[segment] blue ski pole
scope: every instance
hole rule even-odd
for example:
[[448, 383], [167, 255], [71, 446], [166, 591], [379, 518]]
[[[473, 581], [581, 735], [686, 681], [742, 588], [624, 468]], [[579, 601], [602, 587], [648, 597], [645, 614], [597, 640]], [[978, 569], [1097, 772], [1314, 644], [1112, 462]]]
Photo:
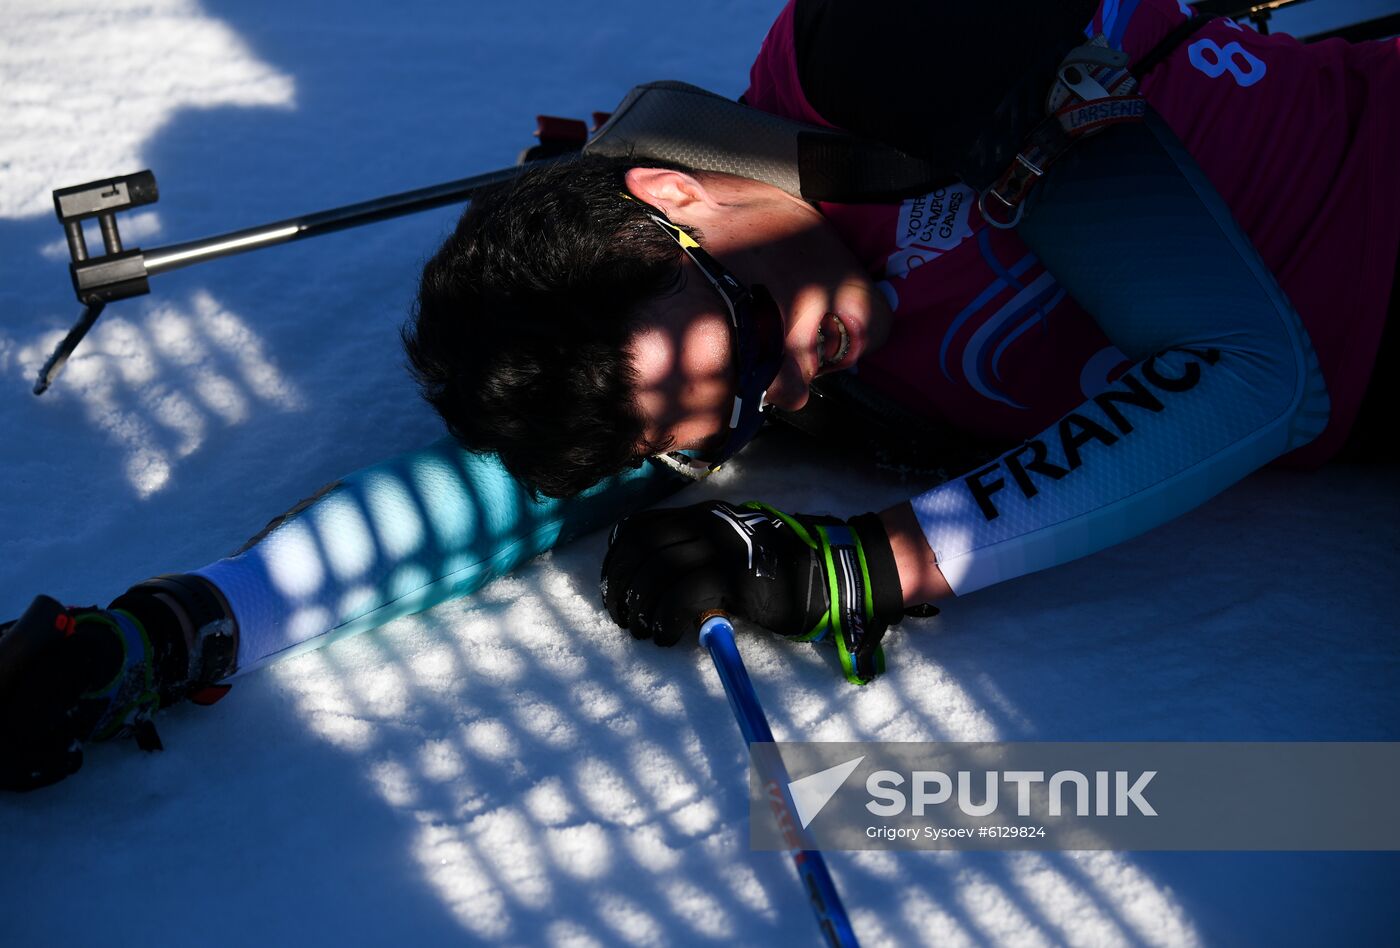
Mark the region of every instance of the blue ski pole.
[[[795, 830], [797, 819], [789, 788], [789, 777], [779, 755], [760, 754], [754, 758], [761, 768], [760, 776], [768, 798], [777, 812], [780, 825], [790, 846], [789, 854], [807, 891], [821, 930], [831, 945], [837, 948], [858, 948], [858, 942], [821, 852], [802, 848]], [[703, 621], [699, 635], [700, 641], [709, 651], [746, 743], [772, 743], [774, 738], [736, 645], [730, 620], [722, 614], [712, 614]]]

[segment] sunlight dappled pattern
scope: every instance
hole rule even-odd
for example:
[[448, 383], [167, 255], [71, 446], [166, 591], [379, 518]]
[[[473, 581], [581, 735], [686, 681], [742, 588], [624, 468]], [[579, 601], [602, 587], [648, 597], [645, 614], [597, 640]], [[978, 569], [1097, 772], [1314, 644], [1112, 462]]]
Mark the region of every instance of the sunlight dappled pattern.
[[1169, 892], [1154, 885], [1146, 873], [1121, 854], [1105, 851], [1066, 853], [1066, 862], [1080, 871], [1099, 897], [1111, 904], [1134, 938], [1155, 946], [1197, 945], [1202, 941]]
[[[181, 305], [167, 301], [139, 304], [104, 316], [65, 368], [62, 384], [43, 396], [54, 403], [77, 399], [91, 427], [123, 448], [125, 476], [137, 495], [144, 498], [163, 490], [181, 460], [198, 451], [213, 431], [246, 422], [255, 405], [281, 412], [301, 411], [305, 403], [297, 387], [266, 354], [260, 338], [242, 318], [228, 311], [203, 290]], [[67, 330], [54, 330], [16, 344], [11, 372], [30, 381]]]
[[1009, 866], [1019, 887], [1052, 929], [1056, 939], [1069, 944], [1089, 944], [1107, 946], [1125, 946], [1132, 943], [1125, 932], [1116, 925], [1111, 917], [1095, 905], [1094, 898], [1040, 853], [1020, 853], [1009, 859]]
[[[231, 28], [206, 14], [195, 0], [108, 0], [98, 6], [82, 0], [6, 0], [0, 34], [0, 167], [4, 172], [4, 187], [0, 189], [0, 219], [52, 214], [51, 189], [145, 168], [142, 150], [159, 129], [182, 109], [226, 106], [292, 108], [296, 91], [292, 78], [258, 60]], [[119, 95], [96, 93], [91, 84], [100, 76], [126, 76]], [[69, 141], [72, 147], [58, 151], [52, 147], [55, 140]], [[93, 22], [101, 10], [101, 25]]]
[[[230, 0], [3, 0], [0, 4], [0, 236], [7, 262], [0, 318], [9, 554], [3, 620], [41, 591], [92, 602], [154, 572], [204, 564], [326, 480], [433, 437], [439, 428], [405, 383], [390, 323], [408, 307], [418, 266], [452, 224], [449, 210], [154, 280], [152, 296], [111, 307], [49, 395], [28, 395], [38, 366], [76, 314], [48, 189], [152, 166], [167, 194], [160, 205], [122, 216], [126, 243], [150, 246], [489, 169], [511, 161], [539, 110], [580, 115], [615, 104], [628, 84], [666, 76], [736, 95], [779, 0], [721, 0], [686, 8], [686, 36], [635, 27], [656, 21], [656, 4], [496, 4], [252, 3]], [[561, 550], [465, 599], [242, 680], [215, 709], [178, 708], [160, 718], [165, 754], [137, 755], [126, 745], [91, 747], [82, 774], [41, 796], [0, 800], [11, 912], [0, 921], [0, 944], [100, 944], [133, 900], [161, 903], [163, 926], [231, 944], [318, 942], [577, 946], [811, 944], [817, 936], [793, 872], [780, 855], [748, 851], [745, 754], [716, 675], [692, 645], [668, 651], [633, 642], [601, 614], [596, 587], [601, 538]], [[1102, 736], [1387, 739], [1393, 714], [1393, 552], [1379, 540], [1393, 484], [1333, 471], [1294, 481], [1264, 473], [1211, 512], [1054, 576], [1010, 585], [892, 635], [889, 679], [857, 691], [841, 683], [831, 653], [747, 632], [740, 643], [779, 736], [837, 740], [1095, 739]], [[1360, 858], [1259, 860], [1260, 876], [1231, 884], [1230, 861], [1127, 854], [849, 853], [829, 860], [865, 945], [1189, 946], [1249, 932], [1280, 943], [1306, 928], [1378, 921], [1394, 871]], [[429, 468], [362, 491], [362, 508], [334, 510], [335, 533], [308, 516], [314, 596], [273, 611], [277, 632], [295, 640], [370, 609], [385, 587], [409, 588], [470, 564], [455, 559], [380, 577], [376, 562], [424, 558], [445, 532], [418, 494], [452, 472]], [[911, 491], [839, 469], [760, 442], [692, 493], [844, 516], [904, 499]], [[1300, 532], [1309, 536], [1308, 585], [1269, 579]], [[509, 502], [493, 481], [479, 500]]]
[[1048, 947], [1053, 943], [1038, 923], [1020, 910], [1010, 892], [981, 872], [969, 868], [960, 873], [959, 883], [953, 895], [976, 926], [983, 939], [995, 944], [1012, 944]]
[[[363, 762], [365, 780], [381, 800], [420, 828], [408, 845], [426, 881], [470, 936], [482, 942], [651, 945], [725, 943], [743, 932], [777, 941], [810, 935], [796, 880], [778, 854], [747, 850], [746, 757], [707, 659], [698, 651], [666, 653], [681, 660], [654, 663], [600, 614], [594, 602], [589, 557], [557, 553], [537, 566], [488, 586], [468, 601], [458, 601], [274, 667], [313, 731]], [[995, 854], [867, 852], [829, 857], [866, 945], [1195, 945], [1200, 940], [1179, 905], [1125, 854], [1003, 853]], [[917, 654], [903, 656], [930, 685], [908, 693], [887, 681], [855, 692], [780, 687], [791, 665], [823, 660], [816, 649], [751, 634], [742, 644], [779, 733], [847, 740], [908, 739], [911, 732], [963, 741], [1001, 738], [995, 719], [1025, 720], [999, 691], [954, 680], [945, 668]], [[895, 912], [872, 913], [864, 905], [874, 893]], [[406, 741], [399, 730], [410, 720], [416, 736]]]

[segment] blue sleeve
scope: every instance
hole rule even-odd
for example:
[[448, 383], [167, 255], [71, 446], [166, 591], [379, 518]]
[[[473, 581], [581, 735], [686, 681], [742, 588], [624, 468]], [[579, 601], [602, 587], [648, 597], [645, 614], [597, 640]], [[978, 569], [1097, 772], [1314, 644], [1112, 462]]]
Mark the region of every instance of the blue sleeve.
[[654, 463], [607, 480], [568, 501], [532, 497], [493, 456], [473, 454], [446, 437], [426, 448], [402, 454], [344, 477], [277, 520], [234, 555], [195, 572], [214, 583], [227, 599], [239, 628], [237, 672], [241, 674], [277, 659], [473, 592], [539, 554], [584, 533], [602, 528], [689, 483]]
[[985, 466], [913, 499], [912, 506], [947, 582], [959, 594], [1071, 560], [1125, 540], [1188, 511], [1271, 460], [1314, 439], [1328, 423], [1328, 398], [1315, 354], [1294, 308], [1202, 172], [1161, 119], [1149, 111], [1146, 122], [1112, 129], [1077, 146], [1049, 172], [1018, 231], [1058, 280], [1136, 364], [1105, 392], [1087, 401], [1034, 438]]

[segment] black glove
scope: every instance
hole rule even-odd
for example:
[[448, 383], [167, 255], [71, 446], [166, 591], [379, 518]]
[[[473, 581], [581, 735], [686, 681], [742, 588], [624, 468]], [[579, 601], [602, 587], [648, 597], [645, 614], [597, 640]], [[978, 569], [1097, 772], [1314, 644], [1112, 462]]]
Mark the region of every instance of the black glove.
[[751, 503], [736, 507], [724, 502], [706, 502], [690, 506], [644, 512], [620, 522], [613, 532], [602, 570], [602, 598], [613, 620], [639, 638], [651, 638], [660, 645], [674, 645], [685, 633], [697, 630], [704, 615], [717, 611], [744, 618], [781, 634], [798, 640], [834, 639], [847, 680], [864, 685], [885, 669], [880, 643], [886, 629], [904, 616], [902, 590], [887, 534], [876, 514], [864, 514], [847, 522], [827, 516], [786, 515], [764, 504]]
[[38, 596], [19, 619], [0, 626], [0, 789], [25, 791], [55, 783], [81, 768], [83, 743], [130, 735], [145, 750], [161, 749], [151, 717], [156, 710], [186, 698], [205, 705], [214, 702], [229, 689], [214, 683], [232, 672], [237, 643], [231, 621], [220, 621], [205, 581], [189, 577], [161, 577], [130, 590], [109, 607], [66, 607], [48, 596]]

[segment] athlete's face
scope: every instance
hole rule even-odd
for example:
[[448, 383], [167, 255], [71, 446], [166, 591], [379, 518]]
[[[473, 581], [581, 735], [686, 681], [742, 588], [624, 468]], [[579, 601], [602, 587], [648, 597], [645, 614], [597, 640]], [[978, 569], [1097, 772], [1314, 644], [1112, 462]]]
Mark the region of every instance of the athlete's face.
[[[660, 169], [635, 169], [628, 176], [628, 186], [638, 198], [664, 211], [674, 223], [699, 228], [706, 250], [743, 282], [763, 285], [775, 300], [783, 319], [785, 355], [777, 376], [767, 392], [768, 403], [794, 411], [806, 404], [814, 377], [851, 367], [862, 355], [883, 344], [892, 317], [884, 300], [831, 227], [814, 208], [776, 188], [744, 179], [715, 175], [699, 178]], [[684, 260], [680, 289], [646, 306], [629, 348], [638, 377], [637, 405], [647, 423], [645, 435], [652, 444], [669, 440], [673, 450], [713, 448], [723, 441], [735, 395], [734, 357], [728, 315], [723, 301], [690, 259]]]

